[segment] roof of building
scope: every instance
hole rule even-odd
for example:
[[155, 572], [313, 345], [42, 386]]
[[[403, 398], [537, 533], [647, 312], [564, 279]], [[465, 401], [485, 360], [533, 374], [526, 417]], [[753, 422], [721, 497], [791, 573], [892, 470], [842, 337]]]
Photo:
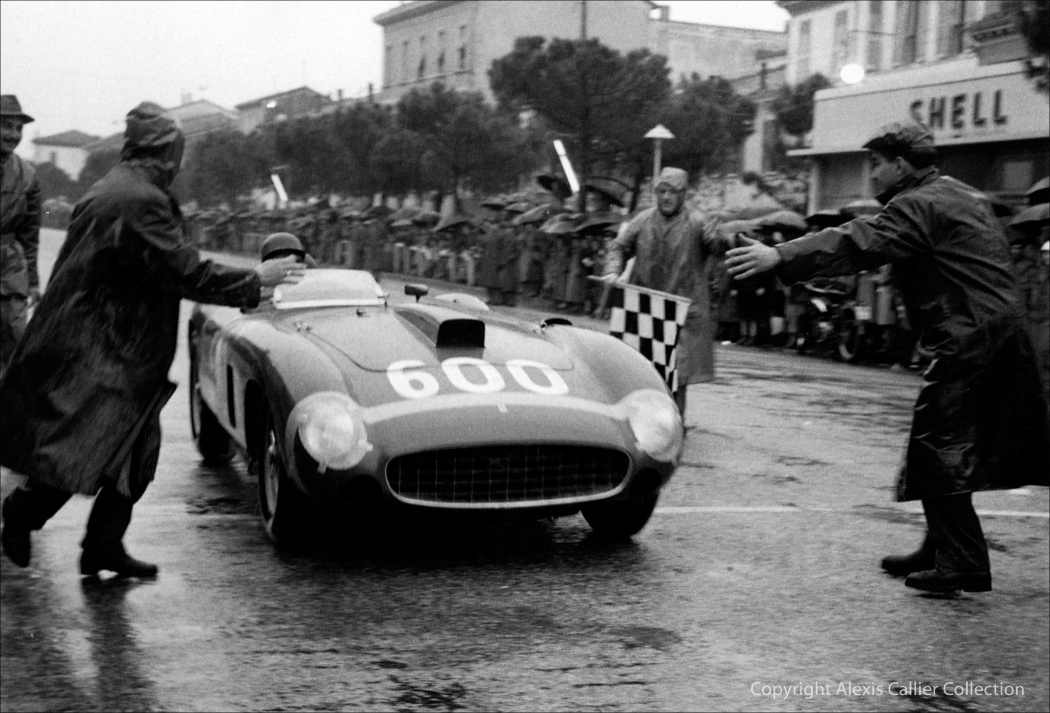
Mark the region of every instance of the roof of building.
[[[434, 10], [456, 4], [463, 0], [415, 0], [381, 13], [373, 18], [373, 22], [381, 26], [387, 25], [421, 15]], [[649, 5], [652, 10], [661, 6], [651, 0], [639, 0]]]
[[330, 101], [329, 97], [306, 86], [302, 86], [297, 88], [253, 99], [236, 105], [237, 110], [243, 110], [272, 101], [277, 101], [296, 94], [308, 93], [325, 100]]
[[[207, 100], [196, 100], [165, 110], [166, 114], [178, 118], [182, 126], [183, 134], [188, 138], [202, 135], [224, 128], [233, 126], [237, 121], [238, 113]], [[82, 148], [92, 153], [100, 151], [123, 149], [124, 132], [122, 131], [84, 144]]]
[[97, 140], [99, 137], [87, 134], [78, 130], [70, 130], [49, 136], [33, 139], [34, 144], [40, 145], [78, 148]]

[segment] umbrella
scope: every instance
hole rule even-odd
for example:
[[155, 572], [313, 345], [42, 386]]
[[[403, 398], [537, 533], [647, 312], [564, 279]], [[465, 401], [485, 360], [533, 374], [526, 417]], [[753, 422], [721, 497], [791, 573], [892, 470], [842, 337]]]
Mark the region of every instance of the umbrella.
[[512, 220], [513, 224], [518, 226], [537, 223], [542, 223], [554, 215], [565, 212], [564, 209], [554, 205], [540, 205], [526, 211], [517, 216]]
[[520, 213], [524, 213], [532, 208], [532, 204], [526, 201], [519, 201], [506, 206], [503, 210], [510, 212]]
[[864, 215], [873, 215], [879, 213], [882, 209], [882, 205], [876, 199], [861, 199], [852, 201], [841, 208], [840, 210], [847, 213], [852, 217], [856, 217]]
[[1050, 203], [1042, 203], [1026, 208], [1013, 217], [1009, 222], [1010, 226], [1017, 230], [1028, 231], [1034, 231], [1050, 225]]
[[728, 213], [732, 219], [741, 220], [756, 219], [781, 210], [786, 210], [782, 205], [776, 204], [771, 204], [758, 204], [726, 209], [722, 212]]
[[399, 219], [391, 222], [390, 227], [393, 228], [402, 228], [411, 227], [415, 225], [412, 220], [406, 219]]
[[621, 224], [624, 220], [623, 216], [619, 214], [610, 212], [598, 213], [585, 215], [583, 221], [577, 228], [577, 232], [582, 233], [600, 232], [605, 229]]
[[586, 191], [598, 195], [607, 202], [620, 207], [624, 206], [625, 189], [612, 179], [597, 177], [593, 177], [586, 180]]
[[505, 208], [507, 204], [506, 196], [501, 195], [487, 198], [480, 203], [481, 206], [487, 208], [495, 210], [501, 210]]
[[572, 194], [571, 189], [567, 182], [559, 177], [545, 174], [536, 176], [537, 183], [543, 188], [554, 195], [559, 199], [564, 199]]
[[757, 224], [764, 227], [793, 230], [805, 231], [809, 228], [805, 217], [793, 211], [787, 210], [780, 210], [757, 219]]
[[406, 220], [410, 221], [421, 212], [421, 209], [413, 207], [403, 206], [388, 216], [388, 220], [395, 221], [402, 220]]
[[474, 221], [470, 217], [460, 214], [452, 214], [454, 215], [443, 216], [437, 224], [432, 228], [432, 232], [439, 232], [460, 225], [474, 225]]
[[853, 216], [839, 210], [831, 209], [822, 209], [806, 217], [805, 220], [809, 226], [818, 228], [835, 227], [843, 224], [851, 220]]
[[422, 226], [432, 226], [436, 224], [440, 221], [441, 217], [437, 212], [426, 210], [422, 210], [410, 220], [415, 224]]
[[578, 214], [565, 213], [555, 215], [542, 224], [539, 229], [542, 233], [553, 235], [564, 235], [575, 232]]
[[1025, 193], [1029, 205], [1036, 205], [1050, 202], [1050, 178], [1044, 177], [1030, 187]]
[[394, 212], [392, 209], [384, 205], [377, 205], [369, 208], [365, 211], [365, 215], [369, 217], [385, 217]]

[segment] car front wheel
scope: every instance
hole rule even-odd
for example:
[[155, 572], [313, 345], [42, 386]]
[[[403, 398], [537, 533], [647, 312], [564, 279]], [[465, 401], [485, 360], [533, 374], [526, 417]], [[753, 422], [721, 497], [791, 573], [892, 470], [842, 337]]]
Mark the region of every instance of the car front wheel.
[[299, 491], [289, 478], [278, 446], [280, 440], [272, 414], [267, 419], [266, 427], [256, 447], [254, 458], [257, 465], [260, 510], [265, 531], [272, 540], [283, 545], [301, 545], [306, 538], [309, 509], [305, 496]]
[[583, 516], [596, 534], [609, 539], [627, 539], [638, 533], [646, 525], [654, 510], [660, 493], [655, 491], [619, 501], [588, 506], [582, 509]]

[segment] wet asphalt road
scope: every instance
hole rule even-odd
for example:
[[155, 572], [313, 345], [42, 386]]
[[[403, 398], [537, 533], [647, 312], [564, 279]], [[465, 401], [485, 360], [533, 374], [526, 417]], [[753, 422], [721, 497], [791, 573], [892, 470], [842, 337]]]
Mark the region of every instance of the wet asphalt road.
[[[915, 375], [840, 364], [778, 351], [722, 346], [717, 382], [690, 388], [686, 453], [649, 526], [629, 544], [596, 541], [579, 515], [550, 522], [499, 523], [393, 522], [362, 543], [323, 541], [304, 553], [281, 552], [270, 545], [257, 520], [254, 487], [240, 461], [221, 469], [202, 468], [189, 435], [185, 351], [181, 347], [171, 377], [182, 384], [163, 414], [164, 446], [156, 480], [137, 508], [126, 542], [132, 553], [161, 565], [157, 581], [80, 579], [75, 566], [91, 500], [75, 497], [34, 539], [34, 562], [27, 570], [0, 562], [0, 709], [15, 710], [823, 710], [1034, 711], [1050, 709], [1050, 560], [1047, 488], [975, 496], [992, 552], [994, 592], [944, 598], [919, 594], [877, 570], [878, 558], [917, 546], [924, 528], [918, 503], [893, 503], [892, 485], [919, 380]], [[19, 480], [5, 471], [0, 486], [5, 495]], [[47, 231], [45, 251], [53, 253], [57, 235]]]

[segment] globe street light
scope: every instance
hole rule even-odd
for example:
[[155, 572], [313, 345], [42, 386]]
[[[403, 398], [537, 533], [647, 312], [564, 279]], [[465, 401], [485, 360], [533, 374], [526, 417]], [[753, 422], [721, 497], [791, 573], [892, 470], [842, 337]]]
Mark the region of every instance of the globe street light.
[[662, 141], [665, 140], [675, 139], [674, 135], [665, 127], [661, 124], [659, 124], [645, 134], [644, 138], [654, 140], [654, 146], [653, 177], [654, 186], [660, 172], [661, 166], [661, 159]]
[[843, 66], [840, 72], [840, 77], [844, 83], [851, 85], [861, 82], [865, 76], [865, 71], [862, 65], [854, 63]]

